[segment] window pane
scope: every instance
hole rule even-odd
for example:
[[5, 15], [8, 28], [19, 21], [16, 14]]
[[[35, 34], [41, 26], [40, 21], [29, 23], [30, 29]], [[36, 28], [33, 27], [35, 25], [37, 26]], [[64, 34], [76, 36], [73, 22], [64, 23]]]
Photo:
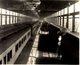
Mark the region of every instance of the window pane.
[[75, 5], [75, 12], [76, 12], [80, 11], [80, 2], [77, 2]]
[[11, 14], [15, 16], [15, 12], [11, 12], [13, 13]]
[[4, 9], [2, 9], [2, 14], [6, 14], [6, 10]]
[[1, 13], [1, 7], [0, 9], [0, 15]]
[[63, 11], [61, 9], [60, 14], [61, 16]]
[[60, 17], [61, 13], [59, 10], [59, 15]]
[[64, 8], [63, 10], [61, 10], [63, 16], [64, 12]]
[[80, 25], [80, 15], [75, 15], [75, 32], [80, 32], [80, 30], [78, 30], [78, 29]]
[[72, 31], [72, 16], [69, 16], [69, 25], [68, 23], [69, 27], [68, 29], [71, 31]]
[[64, 14], [67, 14], [67, 8], [64, 9]]
[[58, 25], [58, 17], [56, 17], [56, 22]]
[[9, 24], [9, 16], [7, 16], [7, 24]]
[[63, 26], [63, 17], [61, 17], [61, 26]]
[[12, 15], [12, 11], [10, 11], [10, 15]]
[[8, 11], [7, 9], [6, 14], [9, 15], [9, 10]]
[[16, 17], [18, 14], [19, 13], [16, 13]]
[[71, 5], [69, 8], [69, 13], [73, 13], [74, 11], [74, 5]]
[[77, 30], [77, 31], [80, 35], [80, 22]]
[[5, 25], [5, 19], [6, 19], [5, 15], [2, 15], [2, 25]]
[[60, 17], [58, 17], [59, 24], [58, 22], [59, 26], [60, 24]]
[[[57, 17], [59, 15], [57, 11]], [[26, 17], [25, 15], [24, 17]]]
[[21, 14], [17, 13], [18, 16], [21, 16], [19, 15]]
[[66, 29], [67, 18], [65, 15], [64, 20], [64, 26]]

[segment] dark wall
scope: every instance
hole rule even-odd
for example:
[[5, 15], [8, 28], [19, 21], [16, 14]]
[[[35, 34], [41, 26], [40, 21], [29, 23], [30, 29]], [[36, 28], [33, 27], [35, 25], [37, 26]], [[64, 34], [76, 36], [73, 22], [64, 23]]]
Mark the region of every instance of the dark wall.
[[71, 64], [75, 63], [79, 63], [79, 39], [76, 37], [68, 33], [67, 34], [63, 36], [61, 46], [62, 51], [61, 49], [62, 53], [63, 56], [62, 57], [62, 62], [65, 63], [71, 63]]

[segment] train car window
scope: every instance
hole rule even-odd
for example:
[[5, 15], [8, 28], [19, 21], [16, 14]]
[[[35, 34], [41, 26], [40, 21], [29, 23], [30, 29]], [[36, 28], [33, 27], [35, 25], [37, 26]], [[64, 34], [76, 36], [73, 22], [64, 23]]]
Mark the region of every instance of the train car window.
[[26, 34], [25, 36], [25, 41], [26, 39]]
[[64, 28], [66, 28], [67, 18], [67, 16], [64, 16]]
[[26, 35], [24, 38], [24, 42], [26, 39]]
[[24, 42], [24, 37], [21, 41], [21, 44], [25, 43]]
[[75, 12], [79, 12], [80, 10], [80, 2], [76, 2], [78, 3], [75, 3]]
[[78, 14], [79, 15], [75, 15], [75, 32], [78, 32], [78, 28], [80, 25], [80, 15]]
[[25, 40], [25, 37], [22, 39], [24, 43]]
[[6, 55], [4, 58], [4, 64], [6, 64]]
[[7, 62], [9, 62], [12, 57], [12, 49], [7, 55]]
[[2, 25], [5, 25], [6, 16], [4, 15], [2, 15]]
[[7, 16], [7, 24], [9, 24], [9, 16]]
[[22, 39], [24, 43], [25, 41], [25, 35], [23, 39]]
[[22, 39], [24, 43], [25, 40], [25, 37]]
[[73, 13], [74, 11], [74, 5], [71, 5], [69, 8], [69, 13]]
[[72, 30], [72, 23], [73, 19], [72, 21], [72, 16], [69, 16], [69, 19], [68, 28], [71, 32]]
[[2, 64], [2, 60], [0, 60], [0, 64]]
[[19, 44], [19, 46], [20, 48], [22, 43], [24, 43], [20, 41]]
[[31, 32], [29, 32], [28, 34], [30, 37]]
[[18, 43], [15, 47], [15, 50], [17, 53], [18, 49]]
[[12, 49], [10, 52], [10, 58], [12, 58]]
[[7, 56], [7, 62], [11, 61], [10, 60], [10, 53], [8, 53]]

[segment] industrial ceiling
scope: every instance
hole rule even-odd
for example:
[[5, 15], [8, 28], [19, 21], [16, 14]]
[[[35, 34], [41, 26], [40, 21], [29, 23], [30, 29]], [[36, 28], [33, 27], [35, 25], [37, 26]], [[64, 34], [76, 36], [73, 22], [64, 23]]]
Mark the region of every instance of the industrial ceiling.
[[[43, 18], [52, 14], [53, 13], [54, 13], [70, 5], [69, 4], [71, 5], [72, 4], [73, 4], [79, 0], [0, 0], [0, 7], [3, 8], [14, 11], [19, 12], [23, 14], [25, 14], [31, 16], [37, 17], [39, 14], [40, 18]], [[36, 3], [37, 1], [39, 4], [37, 6]], [[41, 3], [39, 3], [39, 2], [40, 2]]]

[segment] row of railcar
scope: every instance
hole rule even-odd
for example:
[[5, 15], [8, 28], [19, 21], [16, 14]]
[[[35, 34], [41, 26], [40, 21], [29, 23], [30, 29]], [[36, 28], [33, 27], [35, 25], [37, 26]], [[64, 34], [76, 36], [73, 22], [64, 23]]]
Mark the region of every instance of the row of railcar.
[[[31, 38], [32, 35], [30, 35], [37, 31], [39, 24], [39, 22], [37, 22], [32, 24], [28, 23], [20, 23], [13, 25], [2, 27], [0, 30], [1, 30], [0, 33], [0, 64], [14, 64], [16, 60], [25, 46], [30, 38]], [[30, 26], [31, 24], [32, 26], [33, 27]], [[34, 30], [36, 31], [33, 31]]]

